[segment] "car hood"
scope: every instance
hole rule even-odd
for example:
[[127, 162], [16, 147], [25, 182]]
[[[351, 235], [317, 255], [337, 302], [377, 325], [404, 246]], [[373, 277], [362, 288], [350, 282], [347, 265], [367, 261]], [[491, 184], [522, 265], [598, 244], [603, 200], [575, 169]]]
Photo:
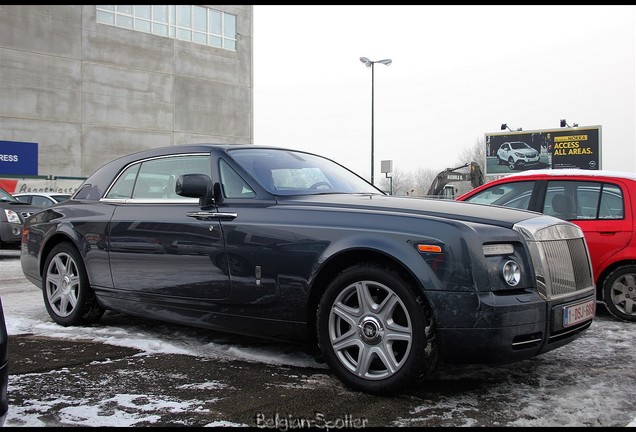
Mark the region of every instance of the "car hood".
[[535, 149], [527, 148], [524, 149], [513, 149], [514, 152], [517, 152], [523, 154], [527, 156], [534, 156], [538, 153], [537, 152]]
[[0, 208], [4, 208], [13, 210], [20, 213], [34, 213], [39, 211], [43, 209], [43, 207], [36, 206], [26, 203], [22, 202], [4, 201], [0, 201]]
[[425, 215], [469, 222], [495, 225], [510, 228], [517, 223], [532, 218], [545, 216], [536, 212], [481, 204], [460, 202], [451, 200], [375, 195], [364, 194], [356, 195], [321, 194], [298, 197], [279, 197], [279, 205], [307, 205], [333, 207], [339, 209], [349, 208], [358, 211], [381, 212], [391, 211], [422, 216]]

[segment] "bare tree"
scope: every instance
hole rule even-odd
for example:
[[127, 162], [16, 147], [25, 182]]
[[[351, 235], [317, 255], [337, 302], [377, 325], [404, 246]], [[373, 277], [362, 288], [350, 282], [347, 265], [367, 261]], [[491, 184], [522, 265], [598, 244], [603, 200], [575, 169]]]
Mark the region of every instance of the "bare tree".
[[414, 182], [413, 187], [409, 194], [410, 195], [422, 197], [426, 195], [432, 183], [435, 179], [437, 175], [441, 170], [437, 170], [432, 168], [419, 168], [415, 173], [414, 178]]
[[486, 145], [484, 139], [479, 139], [472, 145], [467, 145], [461, 153], [459, 153], [459, 158], [458, 163], [454, 166], [459, 166], [473, 162], [478, 163], [484, 172], [486, 157]]
[[390, 178], [384, 177], [379, 181], [379, 188], [388, 193], [392, 191], [392, 195], [407, 195], [407, 193], [410, 189], [412, 183], [411, 174], [407, 172], [400, 171], [400, 170], [396, 168], [394, 172], [389, 174]]
[[388, 193], [392, 190], [393, 195], [424, 197], [427, 193], [433, 182], [439, 173], [447, 168], [452, 168], [467, 165], [467, 167], [457, 171], [464, 172], [468, 172], [470, 163], [474, 162], [478, 163], [483, 172], [485, 167], [486, 153], [486, 148], [484, 139], [479, 139], [472, 145], [466, 146], [458, 155], [458, 161], [451, 167], [422, 167], [417, 169], [414, 173], [410, 172], [403, 172], [397, 169], [391, 175], [392, 179], [384, 177], [379, 180], [379, 188]]

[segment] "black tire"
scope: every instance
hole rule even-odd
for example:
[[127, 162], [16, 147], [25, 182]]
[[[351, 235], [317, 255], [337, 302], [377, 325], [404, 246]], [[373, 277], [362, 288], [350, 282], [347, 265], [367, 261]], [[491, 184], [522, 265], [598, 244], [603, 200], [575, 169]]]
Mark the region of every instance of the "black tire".
[[614, 270], [606, 277], [602, 285], [603, 300], [610, 314], [621, 320], [635, 322], [636, 320], [636, 265], [625, 265]]
[[317, 314], [317, 327], [319, 346], [325, 360], [340, 380], [353, 389], [375, 394], [389, 394], [404, 388], [419, 378], [429, 375], [437, 365], [438, 353], [433, 316], [430, 308], [396, 271], [369, 264], [359, 264], [342, 271], [327, 287], [320, 301]]
[[88, 278], [81, 255], [73, 245], [65, 242], [55, 246], [46, 258], [43, 277], [43, 297], [47, 311], [52, 319], [59, 325], [68, 326], [91, 324], [99, 320], [104, 313], [104, 309], [98, 305], [93, 291], [90, 287]]
[[516, 165], [513, 158], [511, 156], [508, 160], [508, 167], [510, 170], [514, 170], [516, 167]]

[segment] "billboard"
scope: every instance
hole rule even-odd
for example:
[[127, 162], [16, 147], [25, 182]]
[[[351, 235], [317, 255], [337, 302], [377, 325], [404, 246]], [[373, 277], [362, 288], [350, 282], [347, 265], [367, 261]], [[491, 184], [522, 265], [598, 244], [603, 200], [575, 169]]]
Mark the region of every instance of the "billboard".
[[601, 169], [601, 126], [591, 126], [587, 127], [574, 127], [527, 131], [518, 131], [494, 133], [485, 133], [486, 152], [485, 175], [502, 175], [517, 172], [536, 169], [548, 169], [575, 168], [593, 170]]
[[38, 174], [38, 143], [6, 141], [0, 141], [0, 175], [10, 175], [29, 176]]

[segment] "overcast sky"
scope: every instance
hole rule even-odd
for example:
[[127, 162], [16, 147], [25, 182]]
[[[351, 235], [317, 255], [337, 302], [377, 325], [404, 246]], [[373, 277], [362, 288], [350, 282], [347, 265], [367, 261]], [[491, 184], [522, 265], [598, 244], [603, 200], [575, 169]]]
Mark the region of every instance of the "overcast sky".
[[561, 119], [584, 126], [601, 126], [601, 168], [636, 172], [636, 5], [625, 6], [288, 6], [254, 5], [254, 142], [313, 151], [335, 159], [368, 179], [371, 162], [371, 71], [358, 58], [366, 57], [373, 61], [391, 59], [392, 65], [374, 65], [374, 177], [378, 183], [381, 160], [392, 160], [394, 172], [413, 172], [420, 168], [439, 170], [457, 165], [458, 154], [484, 140], [484, 133], [499, 133], [502, 122], [525, 131], [558, 128]]

